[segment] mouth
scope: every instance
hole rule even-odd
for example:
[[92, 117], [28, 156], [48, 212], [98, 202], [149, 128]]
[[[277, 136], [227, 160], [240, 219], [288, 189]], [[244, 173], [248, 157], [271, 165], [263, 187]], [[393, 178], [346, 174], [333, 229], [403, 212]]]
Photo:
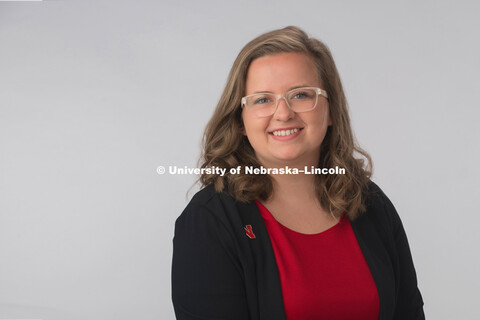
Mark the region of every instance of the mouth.
[[302, 128], [290, 128], [292, 129], [287, 129], [277, 130], [269, 132], [269, 134], [271, 134], [275, 136], [287, 136], [292, 135], [304, 129]]

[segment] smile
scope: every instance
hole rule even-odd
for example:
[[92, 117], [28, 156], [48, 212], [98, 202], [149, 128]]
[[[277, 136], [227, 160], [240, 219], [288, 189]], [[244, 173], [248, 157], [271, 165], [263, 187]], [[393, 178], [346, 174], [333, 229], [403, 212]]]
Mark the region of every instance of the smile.
[[301, 129], [297, 128], [294, 128], [296, 129], [283, 130], [273, 131], [272, 134], [276, 136], [288, 136], [298, 132]]

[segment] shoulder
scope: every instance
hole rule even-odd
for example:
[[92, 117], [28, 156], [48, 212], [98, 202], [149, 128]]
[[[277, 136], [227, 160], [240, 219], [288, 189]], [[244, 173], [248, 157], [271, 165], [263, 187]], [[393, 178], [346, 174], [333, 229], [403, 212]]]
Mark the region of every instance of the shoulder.
[[234, 206], [235, 202], [234, 198], [225, 192], [217, 192], [212, 184], [205, 187], [196, 193], [189, 202], [181, 216], [186, 215], [193, 214], [200, 211], [204, 212], [206, 211], [210, 212], [215, 215], [225, 211], [230, 207]]
[[217, 192], [213, 186], [214, 185], [209, 185], [196, 193], [190, 201], [176, 221], [176, 230], [186, 226], [189, 230], [201, 228], [230, 229], [235, 225], [238, 219], [237, 204], [234, 198], [225, 192]]
[[221, 196], [222, 193], [217, 192], [214, 187], [213, 185], [209, 185], [198, 191], [192, 198], [187, 206], [187, 208], [192, 207], [204, 206], [208, 206], [212, 204], [212, 202], [216, 201], [217, 198]]
[[398, 214], [394, 206], [388, 197], [384, 192], [377, 184], [372, 181], [370, 181], [367, 189], [365, 195], [366, 195], [365, 199], [366, 211], [359, 216], [357, 220], [367, 220], [374, 223], [379, 225], [383, 228], [389, 229], [388, 232], [394, 231], [401, 222]]
[[374, 182], [370, 180], [367, 188], [366, 195], [366, 204], [370, 206], [380, 205], [384, 205], [387, 198], [387, 197], [381, 188]]

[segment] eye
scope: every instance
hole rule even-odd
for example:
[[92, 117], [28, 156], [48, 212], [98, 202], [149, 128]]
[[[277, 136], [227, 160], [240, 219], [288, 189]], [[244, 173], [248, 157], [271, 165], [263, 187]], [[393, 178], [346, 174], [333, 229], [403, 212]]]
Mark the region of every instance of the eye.
[[298, 92], [294, 92], [296, 93], [292, 94], [291, 99], [295, 99], [299, 100], [306, 99], [310, 99], [312, 97], [311, 93], [305, 91], [302, 91]]
[[261, 97], [256, 98], [253, 100], [253, 104], [265, 104], [271, 102], [271, 99], [270, 98], [265, 96], [261, 96]]

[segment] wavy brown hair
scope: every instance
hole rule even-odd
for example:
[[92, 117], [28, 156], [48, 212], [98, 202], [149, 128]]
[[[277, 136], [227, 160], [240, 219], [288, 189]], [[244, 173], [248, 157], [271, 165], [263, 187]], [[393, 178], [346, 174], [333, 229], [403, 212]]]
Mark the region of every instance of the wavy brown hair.
[[223, 176], [216, 174], [202, 174], [199, 179], [202, 186], [213, 184], [216, 190], [229, 192], [237, 201], [243, 202], [258, 199], [267, 200], [273, 192], [272, 178], [268, 175], [229, 174], [228, 169], [240, 166], [261, 167], [247, 138], [242, 134], [243, 124], [241, 113], [241, 99], [245, 94], [246, 74], [252, 61], [263, 56], [292, 52], [305, 54], [313, 58], [319, 78], [328, 94], [329, 108], [332, 124], [328, 129], [321, 146], [318, 168], [333, 168], [337, 166], [346, 169], [346, 175], [316, 175], [315, 179], [316, 193], [321, 205], [337, 218], [346, 213], [352, 221], [365, 209], [365, 199], [372, 168], [370, 156], [356, 144], [351, 127], [347, 103], [339, 75], [332, 56], [327, 46], [317, 39], [310, 37], [298, 27], [290, 26], [260, 35], [245, 46], [238, 55], [230, 71], [226, 85], [214, 113], [205, 130], [202, 143], [203, 149], [199, 164], [202, 168], [217, 167], [227, 168], [227, 174]]

